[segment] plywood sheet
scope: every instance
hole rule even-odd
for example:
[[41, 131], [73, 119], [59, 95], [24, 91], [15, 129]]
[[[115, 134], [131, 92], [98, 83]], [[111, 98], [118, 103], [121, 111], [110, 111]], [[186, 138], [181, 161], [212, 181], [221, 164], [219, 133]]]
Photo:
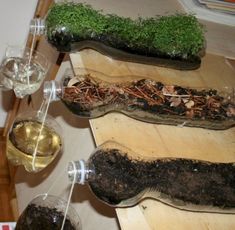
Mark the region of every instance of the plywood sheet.
[[[195, 159], [207, 160], [217, 162], [235, 162], [235, 128], [231, 128], [223, 131], [217, 131], [198, 128], [180, 127], [174, 126], [150, 124], [135, 120], [119, 113], [111, 113], [102, 117], [90, 120], [92, 130], [97, 146], [108, 140], [114, 140], [130, 148], [139, 155], [147, 158], [170, 157], [181, 157]], [[235, 72], [233, 66], [223, 57], [208, 54], [203, 58], [201, 68], [193, 71], [181, 71], [164, 68], [133, 63], [127, 63], [110, 59], [92, 50], [85, 50], [70, 56], [75, 72], [79, 72], [80, 67], [98, 70], [110, 76], [103, 80], [114, 82], [132, 80], [134, 75], [136, 75], [161, 81], [165, 83], [189, 86], [198, 86], [220, 88], [226, 86], [235, 86]], [[117, 209], [117, 213], [119, 218], [122, 229], [144, 229], [137, 227], [147, 224], [150, 229], [209, 229], [213, 230], [222, 229], [235, 229], [235, 219], [234, 215], [200, 213], [189, 212], [178, 210], [153, 200], [145, 200], [135, 207], [126, 209]], [[142, 223], [136, 227], [136, 223], [139, 221], [138, 217], [140, 209], [142, 213]], [[134, 216], [136, 212], [136, 221], [132, 221], [132, 226], [128, 220], [129, 216]]]

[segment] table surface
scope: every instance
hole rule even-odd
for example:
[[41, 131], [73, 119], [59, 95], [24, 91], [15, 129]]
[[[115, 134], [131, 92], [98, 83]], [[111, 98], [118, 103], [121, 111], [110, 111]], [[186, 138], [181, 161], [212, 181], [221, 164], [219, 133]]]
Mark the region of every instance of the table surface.
[[[110, 113], [99, 118], [90, 120], [90, 124], [95, 141], [97, 146], [108, 140], [113, 140], [128, 147], [138, 154], [144, 157], [179, 157], [206, 160], [216, 162], [235, 162], [235, 128], [231, 128], [223, 131], [217, 131], [198, 128], [180, 127], [165, 125], [157, 125], [138, 121], [119, 113]], [[113, 82], [128, 81], [134, 78], [149, 78], [169, 84], [173, 84], [202, 87], [208, 86], [218, 88], [225, 86], [235, 86], [235, 72], [234, 65], [223, 57], [207, 54], [202, 60], [202, 64], [199, 69], [192, 71], [182, 71], [153, 66], [114, 60], [99, 53], [93, 50], [86, 49], [77, 53], [69, 54], [75, 73], [79, 71], [78, 68], [87, 68], [96, 70], [108, 75], [103, 80]], [[207, 229], [214, 230], [235, 228], [235, 215], [203, 213], [198, 213], [180, 210], [166, 205], [155, 200], [147, 199], [132, 208], [117, 208], [116, 210], [122, 230], [123, 229]]]

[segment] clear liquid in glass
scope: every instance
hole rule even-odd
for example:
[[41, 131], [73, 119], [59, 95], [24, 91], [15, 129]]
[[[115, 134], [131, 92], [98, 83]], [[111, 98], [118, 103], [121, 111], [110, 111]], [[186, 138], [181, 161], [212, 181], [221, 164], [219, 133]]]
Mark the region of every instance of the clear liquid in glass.
[[9, 89], [13, 89], [15, 93], [17, 98], [22, 98], [26, 95], [29, 95], [35, 92], [39, 89], [42, 82], [46, 73], [46, 70], [38, 63], [33, 60], [29, 63], [27, 59], [19, 57], [11, 57], [3, 60], [2, 65], [1, 71], [2, 77], [2, 84], [5, 88]]

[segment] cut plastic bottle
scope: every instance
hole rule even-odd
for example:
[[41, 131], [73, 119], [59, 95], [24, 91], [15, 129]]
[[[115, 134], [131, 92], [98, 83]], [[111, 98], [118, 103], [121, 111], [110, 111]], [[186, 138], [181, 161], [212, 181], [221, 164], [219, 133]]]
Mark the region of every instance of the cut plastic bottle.
[[206, 212], [231, 213], [235, 213], [235, 167], [234, 163], [218, 163], [196, 160], [177, 158], [158, 158], [145, 159], [133, 152], [128, 148], [117, 143], [112, 141], [106, 142], [95, 150], [87, 161], [81, 160], [69, 163], [68, 168], [68, 177], [71, 182], [76, 174], [76, 183], [81, 184], [87, 184], [98, 199], [111, 206], [118, 207], [126, 207], [135, 205], [144, 199], [148, 198], [156, 200], [179, 209], [191, 211]]
[[16, 225], [16, 230], [37, 230], [41, 229], [60, 230], [62, 229], [67, 230], [80, 230], [82, 229], [81, 225], [81, 221], [79, 216], [74, 208], [70, 204], [69, 206], [64, 225], [63, 222], [65, 210], [67, 205], [66, 201], [59, 197], [51, 195], [39, 195], [32, 200], [27, 206], [19, 218]]
[[[44, 85], [44, 97], [47, 98], [52, 94], [52, 100], [61, 100], [69, 110], [80, 117], [89, 118], [96, 118], [104, 115], [110, 112], [120, 112], [132, 118], [149, 123], [158, 124], [185, 126], [195, 127], [219, 130], [227, 129], [235, 125], [235, 92], [233, 87], [224, 87], [220, 89], [206, 88], [193, 88], [174, 85], [168, 85], [149, 79], [145, 79], [135, 80], [131, 82], [117, 83], [112, 83], [106, 82], [101, 79], [107, 79], [110, 77], [100, 72], [87, 69], [78, 69], [79, 74], [76, 76], [66, 73], [61, 81], [47, 81]], [[133, 78], [138, 79], [134, 75]]]
[[[60, 52], [69, 52], [78, 51], [87, 48], [92, 48], [103, 54], [119, 60], [155, 65], [184, 70], [191, 70], [200, 67], [201, 59], [205, 51], [205, 40], [202, 26], [193, 15], [178, 14], [159, 17], [145, 18], [134, 20], [116, 15], [112, 14], [105, 14], [92, 8], [92, 7], [85, 4], [77, 3], [60, 2], [52, 5], [45, 18], [32, 19], [30, 25], [30, 31], [39, 35], [44, 35], [50, 44], [55, 47]], [[171, 32], [177, 30], [177, 34]], [[180, 25], [184, 23], [183, 27]]]

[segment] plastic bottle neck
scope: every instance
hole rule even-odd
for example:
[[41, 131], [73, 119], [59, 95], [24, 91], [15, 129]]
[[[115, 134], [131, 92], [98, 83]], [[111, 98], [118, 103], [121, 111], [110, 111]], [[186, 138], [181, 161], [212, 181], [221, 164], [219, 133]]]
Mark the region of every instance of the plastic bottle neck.
[[44, 86], [43, 91], [44, 99], [49, 99], [50, 97], [50, 101], [57, 101], [61, 99], [59, 98], [61, 97], [57, 96], [62, 94], [62, 89], [59, 83], [53, 80], [51, 81], [46, 81], [44, 82]]
[[68, 167], [68, 175], [69, 181], [73, 182], [74, 178], [75, 179], [75, 183], [82, 184], [83, 184], [90, 179], [91, 179], [92, 174], [94, 174], [94, 170], [90, 168], [89, 167], [87, 163], [86, 164], [84, 160], [78, 160], [80, 161], [75, 161], [69, 162]]
[[30, 22], [30, 33], [32, 34], [41, 35], [45, 34], [46, 27], [45, 24], [45, 20], [40, 18], [34, 18], [36, 19], [32, 19]]

